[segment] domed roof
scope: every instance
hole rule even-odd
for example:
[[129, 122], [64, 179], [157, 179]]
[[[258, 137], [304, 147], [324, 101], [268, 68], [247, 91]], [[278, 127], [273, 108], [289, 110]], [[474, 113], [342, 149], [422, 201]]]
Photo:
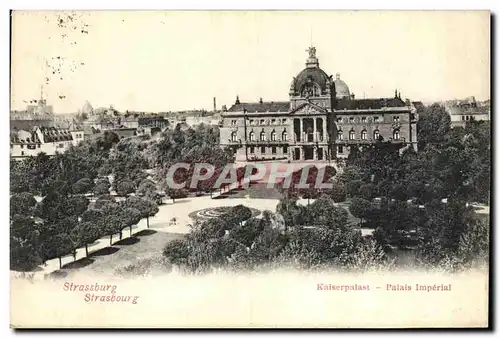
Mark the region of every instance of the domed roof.
[[349, 98], [350, 96], [350, 92], [349, 88], [345, 82], [340, 79], [340, 74], [336, 73], [336, 78], [334, 82], [335, 86], [336, 96], [338, 98]]
[[304, 85], [308, 83], [313, 83], [317, 84], [321, 88], [321, 92], [325, 93], [329, 87], [330, 81], [331, 78], [321, 69], [318, 67], [308, 67], [301, 71], [297, 76], [294, 81], [293, 91], [298, 94], [302, 92]]

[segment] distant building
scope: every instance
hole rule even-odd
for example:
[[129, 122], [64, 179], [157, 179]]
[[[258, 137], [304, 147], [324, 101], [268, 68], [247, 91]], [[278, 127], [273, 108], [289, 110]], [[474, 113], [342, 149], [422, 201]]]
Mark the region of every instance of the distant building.
[[158, 116], [146, 116], [144, 117], [139, 117], [138, 120], [138, 128], [159, 128], [162, 130], [166, 128], [169, 124], [169, 121], [162, 117]]
[[37, 103], [37, 105], [28, 105], [25, 110], [21, 111], [10, 111], [10, 129], [12, 130], [16, 129], [19, 130], [23, 129], [26, 130], [31, 129], [37, 126], [50, 127], [54, 127], [54, 117], [53, 106], [47, 105], [45, 99], [33, 100], [29, 103]]
[[451, 126], [455, 127], [459, 126], [464, 127], [467, 121], [490, 121], [490, 104], [489, 100], [484, 102], [477, 102], [473, 96], [464, 100], [457, 100], [447, 101], [443, 103], [443, 105], [446, 111], [450, 116], [451, 120]]
[[220, 115], [216, 114], [218, 115], [197, 116], [187, 116], [184, 121], [186, 124], [192, 127], [198, 125], [202, 124], [209, 125], [218, 125], [220, 122]]
[[84, 140], [84, 134], [83, 130], [78, 130], [60, 129], [52, 127], [35, 127], [34, 129], [28, 130], [11, 130], [10, 154], [13, 159], [23, 159], [30, 156], [35, 156], [43, 152], [50, 156], [64, 152], [72, 146], [76, 146], [80, 142]]

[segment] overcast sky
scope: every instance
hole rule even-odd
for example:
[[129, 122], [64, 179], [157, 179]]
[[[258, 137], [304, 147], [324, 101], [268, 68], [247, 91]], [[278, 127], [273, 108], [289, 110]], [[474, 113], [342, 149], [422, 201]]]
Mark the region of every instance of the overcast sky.
[[332, 12], [265, 12], [171, 12], [97, 11], [92, 12], [14, 12], [12, 26], [12, 109], [23, 109], [29, 100], [40, 98], [40, 87], [44, 82], [44, 96], [58, 113], [76, 112], [88, 100], [94, 108], [112, 105], [120, 110], [161, 111], [212, 108], [214, 95], [219, 109], [222, 104], [230, 106], [238, 94], [241, 101], [270, 101], [287, 100], [292, 78], [305, 67], [306, 49], [312, 43], [316, 48], [321, 68], [331, 75], [338, 73], [357, 97], [391, 97], [397, 88], [405, 99], [428, 101], [461, 98], [472, 96], [482, 100], [490, 97], [490, 25], [488, 12]]

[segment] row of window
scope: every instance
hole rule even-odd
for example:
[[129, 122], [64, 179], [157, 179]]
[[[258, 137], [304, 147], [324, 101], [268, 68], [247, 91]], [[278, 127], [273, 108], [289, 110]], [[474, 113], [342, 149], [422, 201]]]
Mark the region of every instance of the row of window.
[[471, 121], [475, 120], [474, 116], [461, 116], [462, 121]]
[[[287, 134], [286, 128], [281, 134], [281, 140], [283, 141], [288, 141]], [[261, 131], [259, 136], [259, 140], [262, 141], [267, 141], [266, 136], [264, 131]], [[273, 130], [270, 136], [271, 136], [270, 140], [273, 141], [278, 141], [277, 137], [277, 133]], [[231, 133], [231, 141], [233, 142], [237, 142], [237, 134], [235, 131]], [[255, 141], [255, 134], [252, 130], [249, 134], [249, 140], [251, 141]]]
[[[362, 116], [360, 119], [356, 120], [352, 116], [348, 118], [346, 117], [337, 117], [337, 123], [354, 123], [358, 121], [362, 123], [368, 123], [366, 121], [381, 122], [380, 116], [375, 116], [367, 118], [366, 116]], [[282, 119], [250, 119], [249, 122], [250, 125], [271, 125], [286, 124], [288, 119], [284, 118]], [[400, 122], [400, 116], [393, 116], [393, 122]], [[231, 120], [231, 126], [236, 126], [238, 120]], [[462, 121], [464, 118], [462, 115]]]
[[[356, 140], [356, 135], [354, 130], [350, 130], [348, 134], [348, 140]], [[393, 132], [393, 140], [400, 140], [400, 131], [396, 129]], [[338, 130], [337, 136], [338, 140], [344, 140], [344, 135], [342, 130]], [[364, 130], [361, 133], [361, 140], [367, 140], [368, 131]], [[373, 133], [373, 139], [375, 140], [379, 139], [380, 135], [379, 130], [375, 130]], [[237, 142], [237, 133], [232, 131], [231, 136], [231, 142]], [[275, 131], [271, 131], [271, 141], [277, 141], [277, 135]], [[266, 136], [264, 131], [261, 131], [259, 141], [266, 141]], [[282, 132], [281, 139], [283, 141], [288, 141], [286, 130]], [[252, 130], [249, 134], [249, 141], [255, 141], [255, 134]]]
[[[274, 119], [249, 119], [249, 125], [274, 125], [285, 124], [287, 123], [287, 119], [286, 118], [280, 119], [272, 118]], [[231, 120], [231, 126], [236, 126], [238, 120]]]
[[[351, 140], [355, 140], [356, 138], [355, 132], [356, 131], [352, 130], [348, 132], [348, 139]], [[395, 140], [399, 140], [400, 138], [400, 131], [396, 129], [396, 130], [393, 131], [393, 139]], [[368, 132], [364, 129], [361, 133], [361, 140], [367, 140], [368, 138], [367, 139]], [[373, 133], [373, 139], [375, 140], [379, 139], [380, 135], [379, 130], [375, 130]], [[338, 130], [337, 135], [338, 140], [343, 140], [343, 132], [342, 130]]]
[[[345, 117], [344, 118], [340, 117], [337, 118], [337, 123], [355, 123], [355, 117], [350, 116], [349, 118]], [[374, 117], [370, 117], [370, 121], [373, 120], [373, 122], [380, 122], [380, 117], [376, 116], [372, 116]], [[362, 123], [366, 123], [368, 120], [366, 116], [362, 116], [358, 121], [360, 121]], [[398, 116], [393, 116], [393, 122], [400, 122], [400, 117]]]
[[[30, 145], [27, 145], [27, 148], [29, 149], [33, 149], [35, 148], [31, 148]], [[22, 149], [24, 148], [24, 144], [21, 144], [20, 147]], [[37, 147], [39, 148], [42, 146], [39, 144], [37, 144]], [[11, 148], [13, 148], [13, 146], [11, 143]]]
[[[248, 147], [250, 155], [251, 154], [255, 154], [255, 147], [253, 146]], [[271, 154], [277, 154], [277, 148], [276, 146], [272, 146], [271, 149]], [[286, 145], [282, 147], [283, 151], [283, 154], [288, 154], [288, 145], [287, 147]], [[266, 154], [266, 147], [262, 146], [260, 148], [260, 153], [262, 154]]]

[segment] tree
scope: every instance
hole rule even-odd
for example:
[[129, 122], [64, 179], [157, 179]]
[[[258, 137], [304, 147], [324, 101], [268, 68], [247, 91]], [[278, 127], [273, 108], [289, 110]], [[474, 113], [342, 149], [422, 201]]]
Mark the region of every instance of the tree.
[[105, 131], [102, 136], [99, 136], [96, 141], [96, 145], [100, 150], [104, 151], [108, 151], [112, 148], [114, 144], [118, 143], [120, 140], [119, 136], [117, 134], [110, 131]]
[[[121, 217], [123, 218], [122, 225], [122, 229], [128, 226], [130, 231], [130, 237], [132, 234], [132, 226], [136, 224], [140, 221], [141, 217], [141, 214], [139, 210], [135, 208], [131, 208], [129, 207], [127, 208], [123, 208], [121, 211]], [[122, 231], [120, 231], [120, 240], [122, 237]]]
[[168, 242], [163, 251], [163, 255], [169, 259], [170, 263], [178, 265], [185, 265], [189, 256], [189, 249], [188, 242], [184, 239], [176, 239]]
[[37, 202], [32, 194], [27, 192], [23, 192], [19, 193], [16, 193], [10, 196], [10, 213], [11, 217], [17, 214], [32, 215], [35, 206]]
[[152, 196], [156, 194], [156, 185], [150, 180], [146, 179], [141, 182], [138, 187], [135, 193], [139, 196]]
[[40, 233], [36, 227], [32, 218], [21, 215], [11, 215], [10, 234], [10, 263], [11, 269], [19, 271], [30, 271], [43, 262], [39, 246], [39, 237]]
[[50, 192], [37, 206], [36, 214], [43, 219], [56, 222], [71, 216], [78, 216], [83, 213], [87, 209], [89, 202], [84, 196], [67, 196], [54, 192]]
[[286, 229], [299, 225], [303, 225], [306, 221], [306, 209], [302, 206], [297, 204], [297, 198], [293, 198], [285, 197], [280, 200], [276, 208], [276, 213], [282, 215], [284, 220]]
[[141, 213], [141, 217], [145, 217], [147, 220], [147, 226], [149, 229], [149, 217], [153, 216], [158, 213], [159, 209], [156, 203], [150, 200], [143, 198], [131, 196], [126, 199], [123, 203], [124, 207], [137, 209]]
[[360, 192], [360, 189], [363, 184], [364, 183], [360, 180], [352, 180], [354, 181], [350, 181], [346, 182], [345, 187], [346, 192], [347, 196], [352, 197], [350, 198], [359, 196]]
[[74, 244], [70, 236], [70, 234], [77, 225], [77, 217], [71, 216], [45, 222], [43, 226], [40, 230], [41, 256], [43, 261], [55, 258], [59, 258], [60, 269], [62, 266], [61, 257], [74, 252]]
[[109, 194], [110, 184], [108, 178], [103, 178], [97, 180], [94, 187], [94, 194], [98, 196], [98, 195], [102, 195]]
[[115, 198], [111, 195], [109, 194], [106, 194], [98, 196], [94, 204], [95, 208], [100, 209], [110, 204], [115, 204], [116, 202]]
[[419, 149], [425, 149], [426, 146], [430, 144], [438, 147], [444, 144], [447, 133], [451, 130], [451, 120], [450, 116], [442, 105], [438, 104], [433, 104], [432, 106], [426, 107], [420, 116], [417, 125], [418, 145]]
[[117, 183], [116, 186], [116, 191], [118, 195], [122, 196], [126, 196], [134, 192], [135, 191], [135, 187], [134, 183], [130, 180], [126, 179], [123, 179]]
[[324, 195], [315, 201], [307, 208], [307, 212], [309, 221], [308, 224], [314, 227], [330, 229], [343, 228], [347, 226], [348, 219], [348, 215], [346, 210], [340, 207], [335, 206], [332, 201], [328, 196]]
[[337, 203], [344, 202], [346, 199], [346, 193], [345, 188], [343, 184], [339, 182], [334, 182], [332, 187], [329, 191], [329, 194], [333, 201]]
[[83, 178], [79, 180], [73, 185], [73, 192], [76, 194], [83, 194], [90, 193], [94, 188], [94, 182], [89, 178]]
[[102, 235], [102, 230], [97, 222], [85, 221], [80, 221], [74, 231], [80, 239], [82, 244], [84, 244], [86, 253], [86, 257], [88, 257], [88, 244], [92, 243], [99, 239]]
[[349, 211], [353, 216], [361, 219], [361, 223], [369, 216], [372, 209], [372, 205], [371, 202], [365, 199], [361, 198], [352, 198], [349, 207]]

